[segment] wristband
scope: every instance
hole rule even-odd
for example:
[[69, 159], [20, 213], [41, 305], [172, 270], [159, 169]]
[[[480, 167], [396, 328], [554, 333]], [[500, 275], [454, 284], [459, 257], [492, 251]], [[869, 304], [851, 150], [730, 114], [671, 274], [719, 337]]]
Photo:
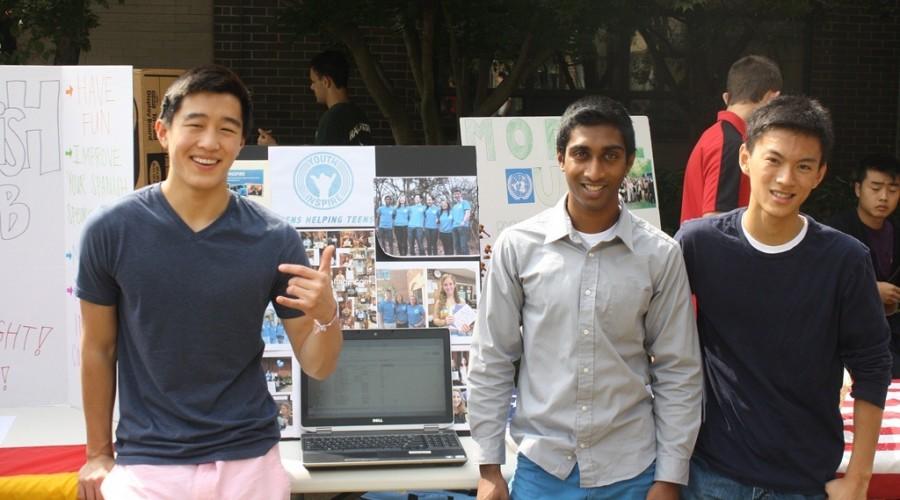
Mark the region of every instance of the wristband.
[[313, 318], [314, 323], [312, 331], [312, 335], [318, 335], [325, 331], [337, 321], [339, 314], [339, 307], [336, 305], [334, 316], [332, 318], [328, 323], [324, 324], [320, 323], [317, 319]]

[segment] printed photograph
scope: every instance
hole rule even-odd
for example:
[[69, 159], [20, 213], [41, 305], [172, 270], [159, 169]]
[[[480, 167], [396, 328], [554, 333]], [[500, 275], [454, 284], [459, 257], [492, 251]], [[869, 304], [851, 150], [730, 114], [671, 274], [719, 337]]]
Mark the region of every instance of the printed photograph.
[[261, 331], [262, 338], [267, 346], [287, 345], [289, 342], [281, 320], [277, 315], [271, 302], [267, 307], [264, 313]]
[[427, 275], [427, 308], [429, 312], [429, 326], [436, 327], [444, 327], [450, 329], [451, 339], [454, 343], [465, 342], [471, 339], [477, 314], [478, 269], [480, 264], [473, 261], [469, 267], [462, 267], [465, 263], [454, 263], [452, 267], [429, 268]]
[[273, 395], [273, 398], [278, 409], [277, 418], [279, 428], [282, 432], [293, 425], [293, 401], [289, 395]]
[[332, 245], [336, 247], [335, 256], [331, 263], [332, 285], [337, 298], [340, 318], [343, 328], [365, 329], [375, 327], [376, 316], [375, 287], [375, 237], [372, 230], [363, 230], [350, 229], [330, 231], [300, 231], [300, 236], [310, 261], [310, 265], [318, 266], [325, 246]]
[[468, 381], [469, 354], [469, 350], [451, 351], [451, 377], [452, 385], [457, 386], [466, 386]]
[[426, 270], [422, 267], [410, 267], [401, 263], [382, 263], [376, 271], [377, 307], [377, 327], [382, 328], [420, 328], [427, 326], [426, 309], [423, 302], [426, 283]]
[[387, 255], [398, 257], [468, 256], [479, 254], [479, 240], [478, 204], [476, 176], [455, 176], [451, 177], [375, 177], [375, 224], [378, 244]]
[[291, 394], [293, 386], [292, 359], [290, 356], [276, 356], [268, 357], [264, 356], [262, 360], [262, 364], [269, 392], [272, 394]]

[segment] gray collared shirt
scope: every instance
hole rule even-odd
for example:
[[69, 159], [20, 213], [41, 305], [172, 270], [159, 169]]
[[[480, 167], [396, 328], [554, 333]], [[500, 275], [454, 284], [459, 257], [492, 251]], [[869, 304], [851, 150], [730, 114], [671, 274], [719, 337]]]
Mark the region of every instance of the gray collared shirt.
[[480, 449], [479, 463], [504, 464], [506, 423], [514, 376], [514, 361], [521, 359], [516, 412], [509, 429], [523, 454], [553, 475], [565, 479], [578, 462], [582, 487], [602, 486], [636, 476], [656, 460], [655, 480], [687, 484], [689, 461], [701, 421], [702, 377], [699, 346], [688, 281], [680, 248], [673, 239], [623, 208], [612, 239], [588, 250], [567, 216], [565, 195], [556, 206], [505, 230], [496, 240], [479, 308], [472, 344], [469, 377], [469, 419], [473, 436]]

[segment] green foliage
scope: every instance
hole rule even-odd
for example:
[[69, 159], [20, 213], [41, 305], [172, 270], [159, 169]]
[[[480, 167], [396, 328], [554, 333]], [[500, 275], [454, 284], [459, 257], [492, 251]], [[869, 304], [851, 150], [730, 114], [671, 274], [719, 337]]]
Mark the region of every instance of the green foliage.
[[[35, 58], [50, 62], [59, 61], [62, 51], [75, 55], [76, 61], [67, 60], [63, 63], [77, 64], [77, 53], [81, 50], [90, 50], [89, 32], [99, 25], [99, 19], [92, 7], [95, 5], [108, 8], [108, 0], [0, 0], [0, 11], [11, 18], [11, 34], [16, 38], [17, 48], [13, 53], [0, 53], [0, 64], [23, 64]], [[125, 0], [118, 0], [121, 4]]]

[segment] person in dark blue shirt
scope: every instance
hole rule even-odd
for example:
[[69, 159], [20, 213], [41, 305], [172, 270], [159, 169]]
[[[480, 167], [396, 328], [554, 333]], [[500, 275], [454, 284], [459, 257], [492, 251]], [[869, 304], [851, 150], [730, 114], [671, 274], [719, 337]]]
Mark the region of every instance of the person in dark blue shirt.
[[853, 173], [854, 192], [858, 200], [857, 206], [839, 213], [828, 220], [827, 224], [857, 239], [869, 248], [879, 291], [892, 332], [890, 349], [893, 359], [892, 376], [900, 379], [900, 317], [897, 313], [900, 300], [900, 288], [896, 283], [900, 282], [900, 232], [889, 219], [896, 209], [900, 198], [900, 160], [890, 155], [883, 154], [866, 156]]
[[[871, 473], [887, 388], [890, 382], [889, 332], [867, 248], [854, 239], [800, 213], [801, 205], [824, 178], [834, 138], [829, 114], [818, 102], [804, 97], [782, 95], [754, 112], [749, 119], [747, 139], [739, 151], [740, 166], [751, 185], [749, 206], [713, 217], [687, 221], [675, 237], [681, 243], [696, 307], [706, 386], [705, 416], [692, 459], [689, 484], [681, 493], [686, 500], [712, 498], [744, 499], [759, 498], [864, 498]], [[838, 405], [844, 366], [853, 377], [854, 441], [852, 456], [845, 477], [835, 479], [835, 472], [844, 453], [843, 424]]]

